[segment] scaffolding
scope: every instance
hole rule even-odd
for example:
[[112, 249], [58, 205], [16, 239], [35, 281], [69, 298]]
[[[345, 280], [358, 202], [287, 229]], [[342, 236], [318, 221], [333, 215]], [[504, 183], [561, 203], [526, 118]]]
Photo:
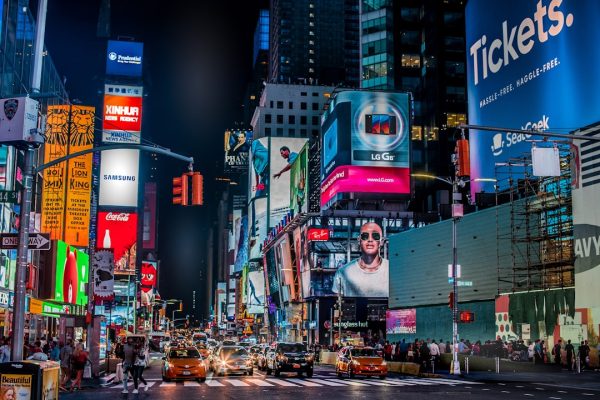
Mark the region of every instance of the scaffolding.
[[498, 290], [498, 294], [535, 290], [570, 287], [574, 286], [573, 216], [572, 211], [571, 180], [571, 153], [569, 143], [551, 143], [558, 148], [560, 157], [560, 176], [552, 177], [537, 177], [532, 174], [531, 152], [496, 165], [496, 194], [497, 204], [505, 203], [505, 206], [496, 208]]

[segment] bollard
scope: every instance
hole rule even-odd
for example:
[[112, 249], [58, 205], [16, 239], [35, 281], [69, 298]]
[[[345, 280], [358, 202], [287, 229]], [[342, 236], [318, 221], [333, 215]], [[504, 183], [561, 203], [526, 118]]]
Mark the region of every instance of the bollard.
[[465, 357], [465, 374], [469, 374], [469, 357]]
[[435, 374], [435, 357], [433, 357], [431, 358], [432, 374]]
[[496, 373], [499, 374], [500, 372], [500, 359], [499, 357], [495, 357], [495, 359]]
[[579, 357], [577, 357], [576, 360], [576, 367], [577, 373], [581, 373], [581, 362]]

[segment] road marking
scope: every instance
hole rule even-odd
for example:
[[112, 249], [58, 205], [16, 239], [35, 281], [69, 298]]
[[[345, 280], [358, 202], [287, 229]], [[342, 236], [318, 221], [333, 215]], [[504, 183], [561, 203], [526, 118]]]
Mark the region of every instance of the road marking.
[[249, 386], [249, 384], [241, 380], [230, 379], [223, 381], [233, 386], [240, 387], [245, 386]]
[[303, 386], [314, 387], [320, 387], [323, 385], [316, 383], [299, 379], [287, 379], [287, 381], [293, 382]]
[[498, 383], [498, 385], [503, 386], [507, 385], [504, 383]]
[[176, 383], [174, 382], [162, 382], [160, 386], [161, 387], [171, 387], [176, 386]]
[[403, 381], [404, 381], [417, 384], [418, 385], [434, 385], [433, 383], [429, 382], [423, 381], [420, 379], [403, 379]]
[[419, 381], [426, 382], [434, 384], [447, 385], [455, 386], [456, 385], [460, 383], [456, 381], [454, 382], [450, 382], [441, 380], [433, 379], [419, 379]]
[[532, 394], [524, 394], [524, 396], [535, 396]]
[[359, 382], [348, 380], [346, 380], [342, 381], [350, 385], [355, 386], [370, 386], [364, 383], [360, 382]]
[[258, 386], [272, 387], [274, 385], [265, 381], [261, 379], [246, 379], [247, 382], [254, 384]]
[[447, 382], [455, 384], [461, 384], [478, 385], [483, 384], [479, 382], [467, 381], [466, 381], [455, 379], [434, 378], [433, 378], [428, 378], [428, 380], [435, 382]]
[[222, 387], [225, 386], [221, 383], [217, 381], [212, 380], [208, 380], [205, 382], [208, 386], [215, 387]]
[[582, 395], [589, 396], [594, 396], [594, 394], [592, 393], [582, 393]]
[[562, 394], [566, 394], [569, 392], [565, 391], [559, 390], [557, 392]]
[[557, 400], [561, 400], [561, 398], [559, 397], [549, 397], [549, 399]]
[[[156, 383], [157, 382], [149, 382], [147, 385], [148, 389], [149, 388], [153, 387]], [[141, 385], [140, 386], [141, 388]]]
[[537, 387], [535, 389], [537, 390], [544, 391], [545, 389]]
[[367, 385], [380, 386], [391, 386], [391, 385], [386, 383], [373, 380], [368, 380], [364, 379], [366, 380], [359, 380], [361, 381], [356, 380], [352, 380], [350, 381], [363, 383]]
[[196, 387], [200, 386], [200, 383], [193, 381], [184, 381], [183, 383], [185, 387]]
[[416, 385], [415, 383], [407, 382], [402, 381], [404, 380], [394, 379], [387, 379], [385, 382], [389, 384], [391, 384], [395, 386], [412, 386]]
[[507, 391], [501, 391], [502, 393], [506, 393], [507, 394], [511, 392]]
[[313, 382], [314, 382], [323, 384], [329, 386], [335, 386], [339, 387], [348, 386], [344, 383], [342, 383], [339, 381], [330, 380], [322, 379], [324, 380], [310, 379], [306, 379]]
[[522, 388], [525, 387], [521, 385], [517, 385], [516, 388]]
[[288, 382], [284, 380], [274, 378], [272, 379], [267, 379], [268, 382], [277, 384], [277, 385], [289, 387], [298, 387], [298, 385]]

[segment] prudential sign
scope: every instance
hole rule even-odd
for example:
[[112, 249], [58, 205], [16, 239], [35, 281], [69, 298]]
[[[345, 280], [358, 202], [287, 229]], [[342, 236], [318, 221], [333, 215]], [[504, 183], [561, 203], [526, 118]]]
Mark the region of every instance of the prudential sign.
[[[466, 11], [466, 37], [469, 120], [471, 124], [529, 130], [534, 129], [566, 132], [600, 121], [600, 75], [596, 71], [600, 60], [600, 31], [597, 27], [597, 18], [600, 13], [600, 0], [507, 0], [503, 1], [469, 0]], [[495, 178], [495, 163], [506, 162], [509, 158], [521, 156], [531, 151], [530, 135], [507, 133], [471, 132], [471, 178]], [[473, 193], [483, 190], [494, 191], [490, 183], [472, 182]]]
[[142, 73], [143, 49], [143, 43], [123, 41], [116, 41], [110, 40], [107, 47], [106, 70], [107, 75], [113, 75], [135, 77], [141, 77]]

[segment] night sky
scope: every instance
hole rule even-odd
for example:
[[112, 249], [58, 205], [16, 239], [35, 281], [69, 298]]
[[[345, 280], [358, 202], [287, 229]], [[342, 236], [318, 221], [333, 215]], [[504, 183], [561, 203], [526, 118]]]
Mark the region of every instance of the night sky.
[[[159, 189], [159, 257], [161, 264], [159, 282], [162, 299], [183, 298], [185, 311], [192, 314], [192, 290], [197, 290], [197, 302], [202, 300], [206, 260], [205, 241], [216, 212], [216, 191], [213, 178], [220, 174], [222, 166], [223, 131], [241, 119], [241, 105], [246, 83], [251, 73], [253, 36], [259, 8], [269, 5], [264, 1], [205, 1], [111, 0], [111, 39], [127, 37], [144, 42], [144, 82], [146, 97], [144, 101], [142, 138], [195, 158], [195, 168], [205, 176], [205, 206], [184, 208], [171, 206], [171, 178], [184, 172], [186, 164], [161, 156], [157, 180]], [[46, 33], [46, 45], [60, 75], [66, 77], [66, 87], [71, 99], [87, 105], [96, 105], [98, 115], [102, 110], [102, 96], [107, 38], [96, 37], [100, 0], [49, 0]], [[205, 317], [196, 309], [197, 318]]]

